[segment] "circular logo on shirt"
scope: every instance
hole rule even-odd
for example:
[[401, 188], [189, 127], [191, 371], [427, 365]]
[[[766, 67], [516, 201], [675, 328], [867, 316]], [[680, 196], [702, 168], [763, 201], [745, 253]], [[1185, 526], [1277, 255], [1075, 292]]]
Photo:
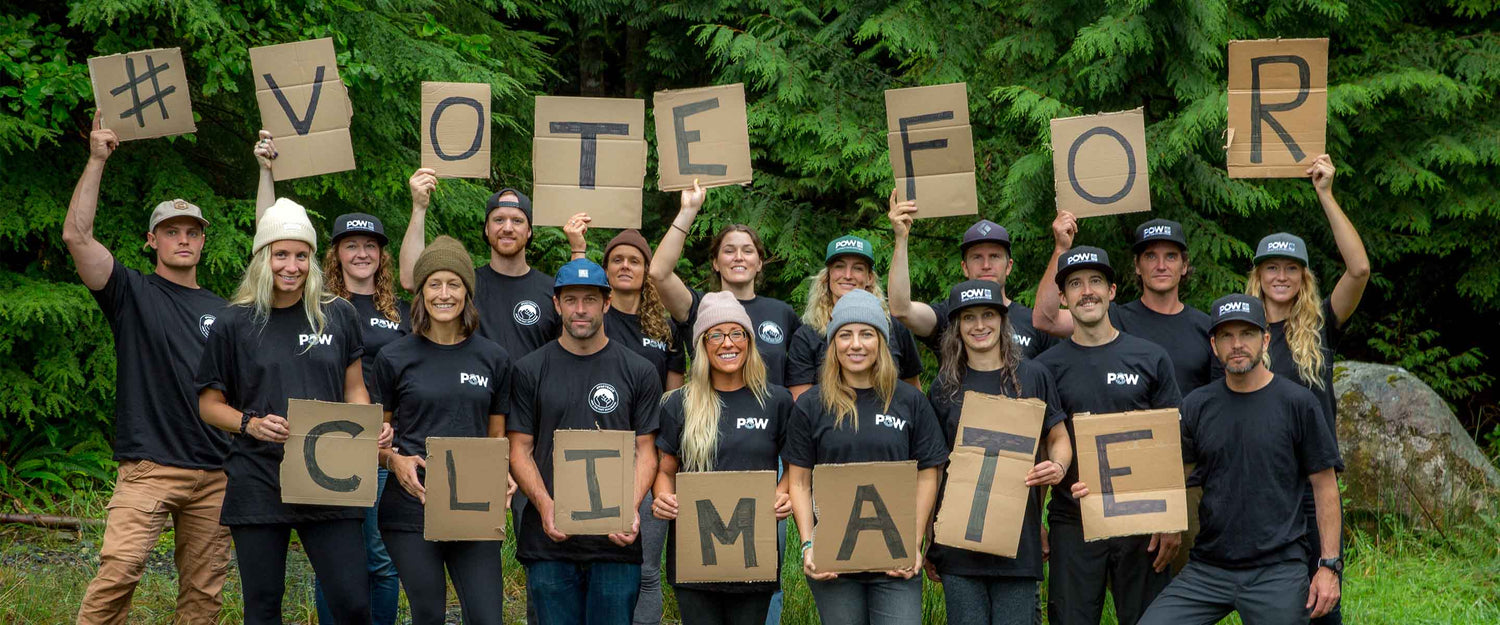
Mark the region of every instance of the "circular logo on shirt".
[[607, 414], [612, 412], [618, 407], [618, 395], [616, 389], [611, 385], [607, 383], [599, 383], [594, 386], [590, 392], [589, 397], [589, 405], [596, 413]]
[[216, 320], [216, 316], [209, 314], [205, 314], [200, 317], [199, 322], [199, 330], [206, 339], [211, 332], [212, 326]]
[[535, 325], [539, 321], [541, 313], [540, 307], [534, 302], [530, 300], [523, 300], [515, 305], [513, 312], [514, 320], [519, 324], [527, 326]]
[[770, 344], [781, 344], [784, 339], [784, 333], [781, 327], [773, 321], [768, 320], [762, 322], [758, 327], [757, 332], [759, 339], [764, 342]]

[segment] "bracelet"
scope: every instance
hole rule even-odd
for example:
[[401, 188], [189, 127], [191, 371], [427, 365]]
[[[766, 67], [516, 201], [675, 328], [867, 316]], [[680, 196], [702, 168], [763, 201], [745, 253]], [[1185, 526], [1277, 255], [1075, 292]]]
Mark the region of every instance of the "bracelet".
[[807, 540], [802, 543], [801, 549], [801, 553], [804, 555], [813, 545], [813, 540]]
[[242, 412], [242, 416], [239, 433], [242, 435], [248, 435], [247, 429], [249, 421], [259, 415], [255, 410], [247, 410]]
[[676, 229], [683, 233], [685, 236], [691, 234], [686, 230], [679, 226], [674, 222], [671, 225], [671, 227]]
[[586, 254], [586, 249], [583, 250], [571, 249], [571, 253], [576, 254]]

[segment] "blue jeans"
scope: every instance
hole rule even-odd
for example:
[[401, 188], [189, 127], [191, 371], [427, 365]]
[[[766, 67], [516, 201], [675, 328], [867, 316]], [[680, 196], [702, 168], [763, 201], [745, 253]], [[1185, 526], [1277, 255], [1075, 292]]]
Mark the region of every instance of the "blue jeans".
[[1031, 625], [1037, 613], [1037, 583], [1034, 579], [1011, 577], [972, 577], [953, 574], [943, 574], [942, 579], [948, 622], [952, 625]]
[[[783, 608], [783, 594], [779, 586], [772, 596], [764, 625], [780, 625]], [[777, 523], [778, 535], [778, 553], [786, 554], [787, 519], [782, 519]], [[784, 465], [778, 457], [778, 482], [782, 477], [784, 470]], [[800, 552], [798, 558], [800, 562]]]
[[807, 580], [823, 625], [918, 625], [922, 622], [923, 596], [923, 576], [919, 574], [908, 580], [882, 575], [878, 578], [866, 579], [837, 578], [825, 581]]
[[639, 564], [602, 562], [590, 563], [579, 563], [564, 561], [539, 561], [526, 565], [528, 601], [535, 606], [540, 625], [620, 625], [631, 621], [639, 589], [641, 568]]
[[[370, 587], [370, 602], [372, 625], [396, 625], [397, 619], [400, 585], [396, 569], [380, 537], [377, 514], [380, 497], [386, 485], [389, 472], [382, 467], [378, 471], [377, 504], [368, 509], [363, 528]], [[315, 582], [315, 601], [320, 623], [334, 623], [333, 616], [320, 585]]]

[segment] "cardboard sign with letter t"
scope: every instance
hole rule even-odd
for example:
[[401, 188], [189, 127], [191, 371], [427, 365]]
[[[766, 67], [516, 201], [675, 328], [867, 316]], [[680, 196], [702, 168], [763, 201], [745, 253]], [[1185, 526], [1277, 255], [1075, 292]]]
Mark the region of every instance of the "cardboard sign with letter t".
[[379, 405], [338, 403], [293, 399], [289, 403], [286, 417], [290, 431], [280, 469], [281, 498], [284, 503], [368, 507], [375, 503], [378, 491], [378, 438], [382, 421], [382, 411]]
[[553, 477], [554, 525], [561, 532], [572, 535], [604, 535], [631, 531], [636, 512], [634, 507], [635, 453], [635, 432], [626, 430], [558, 430], [555, 435], [553, 453]]
[[641, 226], [642, 194], [646, 161], [646, 142], [644, 138], [644, 100], [621, 98], [593, 98], [538, 96], [536, 100], [533, 146], [534, 226], [562, 226], [573, 213], [588, 212], [594, 228], [637, 228]]
[[888, 147], [898, 201], [916, 200], [918, 208], [915, 218], [978, 214], [978, 206], [973, 138], [970, 125], [966, 83], [942, 85], [889, 90], [885, 91], [888, 128]]
[[1188, 528], [1179, 411], [1173, 408], [1074, 417], [1079, 479], [1088, 485], [1090, 494], [1079, 501], [1085, 540], [1090, 541], [1119, 536], [1180, 532]]
[[1034, 466], [1047, 404], [1037, 399], [1020, 400], [968, 391], [965, 396], [954, 448], [950, 458], [942, 503], [935, 526], [935, 540], [941, 544], [1012, 558], [1016, 557], [1031, 490], [1025, 483], [1025, 477]]

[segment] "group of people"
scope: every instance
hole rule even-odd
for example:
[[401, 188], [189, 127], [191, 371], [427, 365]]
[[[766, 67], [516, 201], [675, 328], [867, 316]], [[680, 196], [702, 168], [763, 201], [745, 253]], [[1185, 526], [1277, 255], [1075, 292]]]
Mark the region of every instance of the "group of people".
[[[427, 436], [508, 438], [516, 557], [525, 568], [528, 621], [543, 625], [657, 623], [662, 618], [661, 565], [674, 539], [677, 476], [683, 472], [777, 470], [776, 518], [797, 526], [802, 567], [823, 623], [914, 624], [922, 621], [922, 577], [941, 583], [950, 623], [1037, 623], [1044, 562], [1050, 562], [1046, 613], [1054, 625], [1097, 625], [1108, 587], [1120, 623], [1211, 623], [1236, 609], [1248, 623], [1337, 623], [1342, 568], [1331, 362], [1343, 328], [1359, 301], [1371, 268], [1357, 233], [1332, 196], [1333, 163], [1323, 155], [1307, 170], [1347, 269], [1326, 299], [1319, 291], [1303, 239], [1281, 232], [1260, 241], [1242, 294], [1224, 295], [1205, 313], [1182, 303], [1191, 247], [1180, 223], [1155, 218], [1136, 228], [1133, 263], [1142, 298], [1116, 306], [1117, 269], [1103, 249], [1075, 244], [1076, 219], [1061, 211], [1052, 225], [1055, 249], [1030, 310], [1005, 292], [1014, 263], [1007, 229], [986, 219], [972, 225], [957, 246], [964, 280], [931, 304], [912, 300], [907, 245], [919, 205], [889, 199], [894, 242], [883, 290], [871, 242], [851, 235], [830, 242], [801, 316], [788, 303], [756, 293], [769, 253], [751, 226], [726, 225], [711, 238], [713, 285], [695, 290], [675, 273], [707, 193], [695, 184], [655, 248], [634, 229], [620, 233], [603, 248], [603, 267], [587, 259], [588, 214], [575, 214], [564, 228], [573, 258], [550, 276], [527, 263], [533, 231], [531, 202], [519, 189], [501, 189], [488, 199], [483, 229], [489, 260], [477, 267], [462, 243], [445, 235], [426, 241], [426, 215], [438, 176], [426, 168], [411, 175], [412, 215], [396, 260], [380, 219], [359, 212], [334, 218], [326, 253], [304, 207], [274, 192], [275, 145], [264, 131], [253, 148], [260, 168], [254, 246], [239, 287], [228, 302], [198, 285], [196, 272], [210, 224], [199, 207], [180, 199], [160, 203], [146, 225], [156, 270], [146, 274], [122, 265], [92, 234], [103, 168], [118, 143], [111, 131], [97, 128], [64, 225], [64, 242], [115, 334], [118, 475], [99, 565], [79, 612], [78, 623], [124, 623], [144, 562], [170, 517], [175, 530], [179, 621], [216, 622], [233, 541], [248, 624], [280, 623], [288, 547], [293, 529], [315, 570], [320, 623], [392, 623], [404, 587], [414, 624], [443, 623], [450, 579], [466, 623], [502, 623], [504, 596], [501, 541], [426, 541], [423, 535]], [[1007, 558], [924, 541], [915, 565], [881, 573], [833, 574], [813, 559], [817, 465], [915, 460], [919, 479], [913, 508], [922, 528], [931, 529], [967, 391], [1044, 401], [1046, 408], [1017, 557]], [[1078, 501], [1090, 491], [1075, 467], [1072, 415], [1178, 407], [1188, 485], [1202, 487], [1198, 532], [1185, 568], [1172, 575], [1183, 537], [1173, 533], [1085, 542]], [[291, 398], [381, 405], [380, 496], [372, 509], [282, 503], [278, 482]], [[630, 532], [570, 537], [554, 525], [554, 435], [565, 428], [633, 431], [635, 513]], [[781, 583], [684, 583], [665, 558], [684, 624], [779, 623]], [[918, 342], [938, 356], [939, 372], [924, 394]]]

